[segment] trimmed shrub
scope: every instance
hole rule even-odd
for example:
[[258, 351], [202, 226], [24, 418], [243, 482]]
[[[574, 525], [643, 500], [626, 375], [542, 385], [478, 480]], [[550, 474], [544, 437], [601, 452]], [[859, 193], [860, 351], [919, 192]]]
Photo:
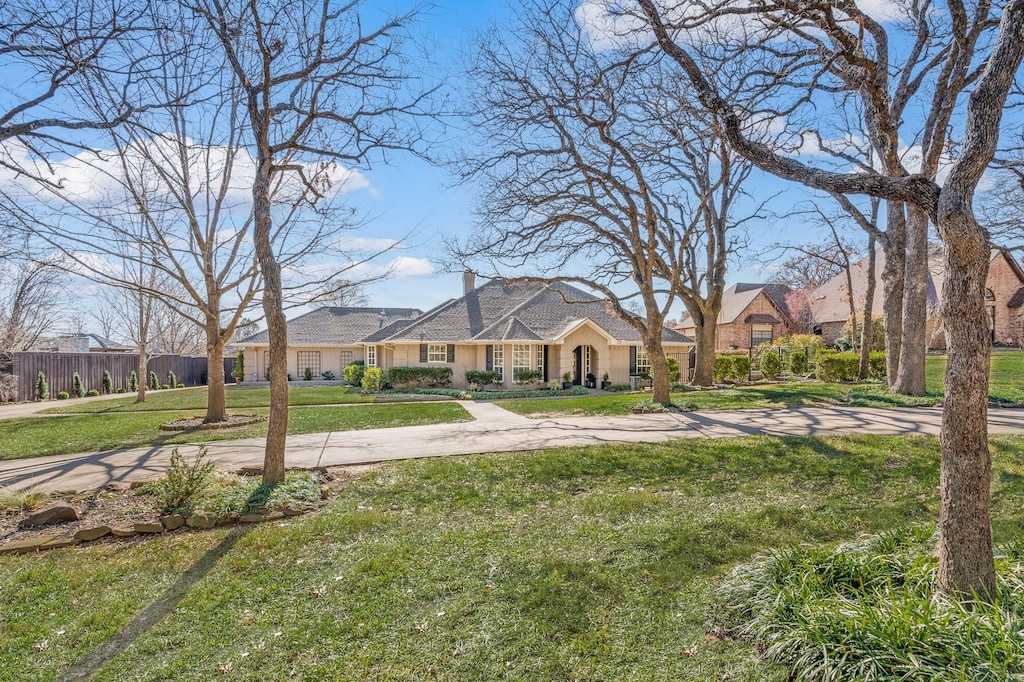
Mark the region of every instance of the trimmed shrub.
[[887, 374], [886, 369], [886, 353], [883, 351], [874, 351], [869, 354], [869, 377], [875, 379], [884, 380]]
[[745, 381], [749, 375], [750, 369], [750, 358], [745, 354], [722, 354], [716, 356], [714, 364], [714, 377], [717, 382], [729, 381], [734, 382]]
[[497, 384], [502, 376], [496, 371], [474, 370], [467, 370], [464, 375], [467, 382], [471, 388], [482, 388], [492, 384]]
[[72, 386], [72, 394], [77, 398], [85, 397], [86, 390], [78, 372], [73, 373]]
[[100, 391], [96, 389], [91, 389], [86, 393], [86, 397], [96, 397], [100, 395]]
[[393, 367], [386, 372], [385, 381], [396, 388], [427, 387], [447, 387], [451, 385], [452, 375], [452, 367], [427, 367]]
[[773, 379], [779, 376], [782, 372], [782, 361], [778, 353], [772, 349], [768, 349], [763, 351], [760, 357], [760, 370], [762, 377], [769, 379]]
[[115, 392], [118, 394], [122, 394], [126, 393], [126, 389], [123, 387], [118, 387]]
[[801, 349], [794, 349], [789, 355], [789, 369], [792, 374], [797, 375], [806, 375], [809, 370], [809, 362], [807, 353]]
[[45, 400], [49, 398], [49, 390], [46, 378], [44, 372], [38, 371], [35, 389], [35, 396], [37, 400]]
[[369, 367], [364, 371], [361, 384], [363, 389], [367, 391], [374, 392], [380, 391], [383, 381], [383, 373], [381, 369], [377, 367]]
[[366, 368], [362, 361], [357, 361], [346, 366], [343, 373], [345, 381], [352, 386], [361, 386], [364, 373]]
[[828, 382], [845, 382], [857, 380], [859, 371], [859, 353], [837, 353], [833, 351], [822, 351], [817, 354], [816, 358], [815, 375], [820, 380]]
[[112, 377], [109, 370], [105, 370], [103, 374], [102, 383], [102, 392], [105, 394], [109, 394], [113, 393]]
[[332, 371], [328, 370], [324, 370], [321, 375], [324, 380], [331, 381], [335, 379], [335, 375]]
[[513, 380], [515, 383], [521, 386], [527, 384], [541, 381], [543, 377], [543, 370], [527, 369], [521, 369], [514, 373]]
[[56, 399], [59, 400], [65, 400], [70, 398], [70, 396], [68, 392], [64, 391], [61, 391], [56, 394]]
[[176, 376], [173, 371], [169, 370], [168, 372], [166, 384], [172, 388], [176, 388], [178, 384]]
[[311, 381], [313, 377], [312, 369], [306, 366], [303, 373], [303, 381]]
[[392, 389], [383, 391], [384, 393], [397, 392], [427, 395], [440, 395], [464, 400], [479, 399], [507, 399], [530, 398], [557, 396], [576, 396], [589, 395], [589, 390], [583, 386], [574, 386], [570, 389], [553, 391], [549, 389], [517, 390], [507, 391], [480, 391], [445, 388], [420, 388], [404, 389], [400, 391]]
[[128, 390], [132, 392], [137, 392], [139, 387], [137, 372], [133, 370], [129, 376], [129, 382]]
[[244, 351], [238, 351], [235, 362], [230, 375], [238, 381], [243, 381], [245, 373], [244, 366]]
[[678, 382], [681, 376], [680, 365], [678, 359], [672, 356], [666, 356], [666, 360], [668, 368], [668, 374], [670, 383]]
[[159, 379], [154, 371], [150, 371], [148, 378], [148, 389], [153, 390], [158, 390], [160, 386]]
[[161, 389], [166, 390], [171, 388], [171, 386], [170, 385], [165, 383], [161, 385]]

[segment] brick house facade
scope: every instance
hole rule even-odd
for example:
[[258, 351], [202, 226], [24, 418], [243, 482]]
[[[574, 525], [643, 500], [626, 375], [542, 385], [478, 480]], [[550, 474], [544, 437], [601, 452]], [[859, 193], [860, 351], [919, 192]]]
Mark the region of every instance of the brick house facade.
[[[792, 326], [792, 317], [788, 309], [786, 300], [790, 290], [783, 285], [740, 283], [729, 288], [723, 295], [722, 308], [719, 314], [716, 339], [716, 351], [743, 350], [758, 346], [763, 342], [771, 342], [790, 333]], [[687, 314], [674, 329], [689, 337], [693, 337], [695, 332], [692, 319]]]

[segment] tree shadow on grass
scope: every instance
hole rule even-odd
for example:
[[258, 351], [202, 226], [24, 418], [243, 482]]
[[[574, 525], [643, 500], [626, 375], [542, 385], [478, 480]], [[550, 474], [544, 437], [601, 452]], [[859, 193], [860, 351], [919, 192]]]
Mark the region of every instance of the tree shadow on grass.
[[234, 545], [252, 527], [247, 525], [236, 526], [217, 546], [209, 550], [194, 564], [162, 595], [147, 606], [108, 640], [92, 650], [56, 679], [62, 681], [91, 679], [99, 673], [105, 665], [126, 650], [139, 637], [150, 631], [174, 610], [195, 584], [202, 580], [231, 549]]

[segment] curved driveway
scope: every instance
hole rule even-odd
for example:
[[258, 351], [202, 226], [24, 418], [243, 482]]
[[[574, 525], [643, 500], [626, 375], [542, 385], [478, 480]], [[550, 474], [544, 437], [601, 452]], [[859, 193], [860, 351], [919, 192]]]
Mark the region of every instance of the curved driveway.
[[[819, 408], [710, 411], [665, 414], [529, 419], [509, 412], [493, 403], [459, 402], [476, 419], [471, 422], [288, 436], [286, 466], [294, 468], [359, 464], [401, 459], [613, 443], [653, 442], [689, 438], [719, 438], [758, 435], [851, 435], [938, 434], [942, 408]], [[62, 455], [0, 462], [0, 485], [17, 488], [36, 487], [46, 491], [98, 489], [111, 482], [145, 480], [159, 476], [168, 463], [172, 446], [162, 446], [70, 455]], [[226, 468], [257, 467], [262, 466], [264, 439], [245, 439], [207, 443], [209, 459]], [[1024, 433], [1024, 410], [992, 409], [989, 413], [989, 434]], [[182, 453], [191, 456], [199, 445], [180, 445]]]

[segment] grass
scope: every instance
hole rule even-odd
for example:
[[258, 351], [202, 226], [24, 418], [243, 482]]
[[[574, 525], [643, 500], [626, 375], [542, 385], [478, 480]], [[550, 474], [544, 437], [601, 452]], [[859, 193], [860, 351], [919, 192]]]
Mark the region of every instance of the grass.
[[[111, 414], [78, 414], [48, 417], [44, 419], [33, 417], [0, 421], [0, 460], [146, 446], [214, 441], [266, 436], [267, 421], [248, 426], [221, 430], [174, 432], [160, 431], [159, 425], [179, 419], [197, 416], [195, 412], [177, 411], [142, 411]], [[357, 405], [330, 407], [296, 407], [289, 410], [289, 434], [315, 433], [468, 421], [472, 418], [460, 405], [451, 402]], [[246, 409], [246, 413], [267, 415], [267, 408]]]
[[[183, 590], [183, 598], [165, 619], [141, 631], [99, 671], [98, 680], [226, 679], [474, 680], [788, 680], [787, 668], [761, 660], [753, 644], [707, 634], [710, 603], [727, 571], [768, 547], [841, 541], [910, 523], [932, 522], [937, 514], [938, 443], [929, 437], [759, 438], [606, 446], [391, 463], [350, 476], [327, 508], [317, 513], [255, 528], [166, 535], [141, 543], [99, 544], [29, 556], [0, 556], [0, 670], [20, 679], [46, 679], [62, 673], [154, 602]], [[994, 438], [993, 518], [996, 541], [1019, 537], [1024, 529], [1019, 510], [1024, 502], [1024, 438]]]
[[[42, 411], [47, 414], [108, 413], [133, 412], [161, 410], [205, 410], [207, 402], [207, 391], [205, 387], [148, 392], [146, 402], [136, 404], [134, 395], [121, 398], [54, 407]], [[411, 399], [407, 396], [364, 394], [356, 389], [339, 386], [327, 386], [313, 387], [289, 386], [289, 405], [296, 406], [386, 402], [399, 402]], [[269, 406], [269, 388], [252, 389], [228, 387], [224, 394], [227, 409]]]
[[[927, 395], [923, 397], [905, 396], [891, 393], [880, 383], [846, 384], [785, 381], [773, 384], [760, 384], [702, 391], [689, 391], [671, 394], [673, 403], [686, 409], [699, 410], [764, 408], [770, 409], [838, 405], [860, 407], [899, 407], [939, 405], [942, 399], [945, 356], [928, 356], [926, 364]], [[637, 393], [556, 399], [528, 399], [500, 401], [502, 407], [526, 416], [601, 416], [626, 414], [644, 396]], [[990, 379], [990, 397], [993, 401], [1006, 404], [1024, 403], [1024, 351], [995, 351], [992, 355]]]

